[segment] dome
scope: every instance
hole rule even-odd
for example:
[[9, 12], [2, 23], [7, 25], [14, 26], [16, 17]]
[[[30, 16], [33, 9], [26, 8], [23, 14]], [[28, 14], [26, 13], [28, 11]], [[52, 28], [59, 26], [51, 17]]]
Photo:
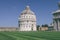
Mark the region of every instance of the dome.
[[29, 6], [26, 6], [25, 10], [22, 11], [20, 17], [19, 15], [19, 20], [22, 21], [26, 21], [27, 20], [32, 21], [36, 21], [36, 17], [33, 11], [31, 11]]
[[60, 9], [54, 12], [52, 13], [59, 13], [60, 11]]
[[32, 14], [33, 16], [34, 12], [32, 11], [31, 11], [29, 6], [26, 6], [25, 11], [24, 9], [21, 13], [21, 15], [24, 14]]

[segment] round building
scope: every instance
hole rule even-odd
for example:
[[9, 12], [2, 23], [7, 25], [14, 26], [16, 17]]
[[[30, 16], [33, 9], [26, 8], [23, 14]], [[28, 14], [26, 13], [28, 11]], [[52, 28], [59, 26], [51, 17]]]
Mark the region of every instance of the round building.
[[30, 10], [29, 6], [26, 6], [25, 10], [22, 11], [20, 16], [19, 17], [18, 21], [19, 27], [19, 31], [36, 31], [36, 16], [33, 11]]

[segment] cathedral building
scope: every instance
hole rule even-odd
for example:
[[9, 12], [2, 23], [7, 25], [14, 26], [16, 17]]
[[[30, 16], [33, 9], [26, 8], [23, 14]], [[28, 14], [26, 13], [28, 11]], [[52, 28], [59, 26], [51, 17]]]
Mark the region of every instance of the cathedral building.
[[59, 7], [57, 11], [53, 12], [53, 18], [54, 30], [59, 31], [60, 31], [60, 1], [58, 4], [58, 8]]
[[34, 12], [32, 11], [31, 10], [29, 6], [26, 6], [25, 10], [22, 11], [18, 19], [18, 21], [19, 31], [36, 31], [37, 30], [36, 27], [36, 16]]

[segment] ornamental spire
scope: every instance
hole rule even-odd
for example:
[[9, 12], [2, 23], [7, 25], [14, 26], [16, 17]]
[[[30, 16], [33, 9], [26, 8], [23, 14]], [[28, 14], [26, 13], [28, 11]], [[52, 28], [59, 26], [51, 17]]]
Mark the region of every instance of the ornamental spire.
[[26, 10], [29, 10], [31, 8], [28, 6], [26, 6]]
[[60, 10], [60, 2], [58, 2], [58, 6]]

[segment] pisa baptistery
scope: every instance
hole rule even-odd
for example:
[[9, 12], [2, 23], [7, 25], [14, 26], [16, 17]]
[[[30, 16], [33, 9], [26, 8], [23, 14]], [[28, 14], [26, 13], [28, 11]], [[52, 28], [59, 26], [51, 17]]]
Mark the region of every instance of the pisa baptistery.
[[32, 12], [29, 6], [26, 6], [25, 10], [23, 10], [19, 16], [18, 21], [19, 31], [36, 31], [36, 16], [33, 11]]

